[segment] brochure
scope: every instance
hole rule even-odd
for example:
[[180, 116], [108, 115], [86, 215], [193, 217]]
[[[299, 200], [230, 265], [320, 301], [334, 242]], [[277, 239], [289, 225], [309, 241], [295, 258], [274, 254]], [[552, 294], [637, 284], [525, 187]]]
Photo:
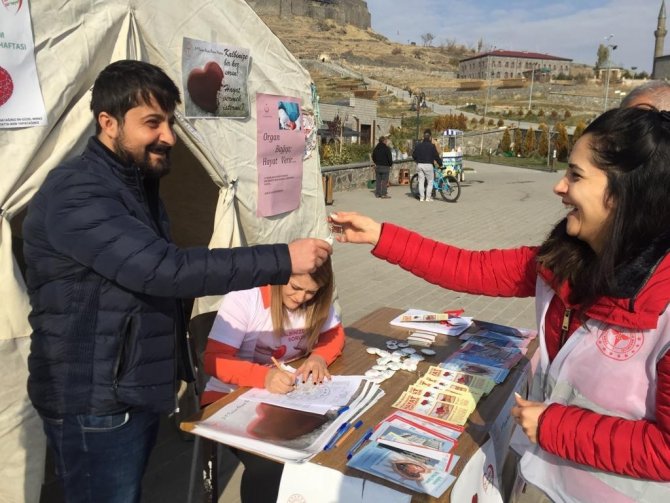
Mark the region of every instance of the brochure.
[[372, 474], [417, 492], [425, 493], [436, 498], [440, 497], [456, 479], [454, 476], [436, 467], [439, 463], [435, 461], [434, 463], [420, 461], [406, 453], [386, 448], [373, 441], [359, 451], [348, 461], [347, 466]]
[[484, 365], [484, 364], [467, 361], [459, 358], [451, 358], [441, 363], [440, 362], [439, 367], [456, 371], [465, 372], [469, 374], [482, 376], [491, 379], [496, 383], [499, 384], [503, 382], [509, 373], [509, 369]]
[[449, 403], [429, 399], [403, 392], [397, 401], [391, 407], [413, 412], [417, 414], [430, 417], [435, 420], [441, 421], [457, 425], [464, 425], [473, 409], [459, 406]]
[[467, 330], [472, 323], [472, 318], [459, 317], [459, 323], [453, 326], [446, 323], [419, 321], [401, 321], [403, 317], [413, 317], [421, 315], [429, 315], [436, 314], [429, 311], [425, 311], [416, 309], [410, 309], [390, 321], [391, 325], [411, 330], [430, 332], [452, 336], [458, 336]]

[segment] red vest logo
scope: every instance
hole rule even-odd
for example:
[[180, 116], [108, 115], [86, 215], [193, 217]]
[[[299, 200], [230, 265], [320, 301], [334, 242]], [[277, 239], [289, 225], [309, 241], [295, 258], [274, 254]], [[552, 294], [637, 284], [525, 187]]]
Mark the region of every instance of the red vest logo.
[[16, 14], [19, 12], [22, 6], [23, 0], [1, 0], [4, 7], [9, 10], [13, 10]]
[[623, 361], [631, 358], [640, 350], [644, 342], [644, 334], [640, 332], [636, 332], [624, 333], [614, 329], [608, 329], [600, 334], [596, 342], [597, 347], [605, 356], [618, 361]]

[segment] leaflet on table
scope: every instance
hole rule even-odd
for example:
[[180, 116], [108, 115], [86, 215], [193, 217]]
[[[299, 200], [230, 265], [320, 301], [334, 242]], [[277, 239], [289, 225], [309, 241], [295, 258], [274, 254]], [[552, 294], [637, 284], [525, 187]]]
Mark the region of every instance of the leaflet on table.
[[496, 383], [491, 379], [487, 377], [468, 373], [451, 369], [447, 369], [440, 366], [432, 366], [425, 372], [424, 378], [432, 379], [442, 382], [453, 382], [467, 386], [471, 392], [473, 390], [481, 392], [482, 395], [486, 395], [492, 390]]
[[489, 333], [515, 337], [525, 339], [525, 338], [532, 339], [536, 337], [537, 333], [535, 330], [525, 329], [521, 329], [488, 322], [479, 320], [473, 320], [476, 327]]
[[459, 324], [452, 326], [437, 322], [401, 322], [402, 316], [428, 315], [436, 313], [415, 309], [410, 309], [390, 321], [391, 325], [403, 328], [410, 330], [414, 330], [430, 332], [452, 336], [458, 336], [468, 329], [472, 322], [472, 318], [462, 317], [459, 320]]
[[434, 466], [439, 463], [433, 459], [434, 463], [420, 461], [416, 458], [406, 453], [386, 448], [373, 441], [369, 443], [355, 454], [348, 462], [347, 466], [366, 472], [415, 491], [428, 494], [436, 498], [440, 497], [457, 478], [452, 475]]
[[445, 402], [452, 403], [456, 405], [468, 408], [473, 408], [477, 405], [473, 398], [470, 394], [454, 393], [450, 392], [449, 389], [441, 389], [437, 387], [425, 386], [420, 383], [409, 386], [406, 392], [410, 394], [422, 397]]
[[496, 367], [506, 368], [509, 369], [515, 366], [523, 357], [527, 349], [502, 348], [489, 346], [482, 346], [466, 342], [451, 356], [464, 360]]
[[321, 451], [343, 423], [350, 421], [372, 401], [378, 400], [383, 391], [375, 384], [367, 382], [360, 392], [349, 405], [349, 409], [340, 415], [334, 410], [327, 414], [319, 414], [276, 406], [271, 404], [238, 399], [225, 406], [206, 419], [195, 423], [193, 433], [209, 438], [246, 451], [254, 452], [278, 461], [305, 461]]
[[378, 443], [416, 454], [439, 461], [444, 471], [448, 471], [453, 453], [453, 449], [455, 443], [433, 437], [429, 437], [394, 426], [389, 425], [381, 435], [376, 439]]
[[283, 395], [269, 392], [265, 389], [255, 388], [248, 391], [239, 397], [243, 400], [266, 403], [288, 408], [323, 414], [330, 410], [346, 405], [359, 389], [364, 378], [360, 376], [333, 376], [331, 380], [326, 380], [321, 384], [314, 384], [310, 381], [304, 383], [298, 382], [294, 391]]
[[456, 371], [465, 372], [469, 374], [482, 376], [491, 379], [498, 384], [503, 382], [509, 373], [509, 369], [491, 366], [464, 360], [457, 358], [451, 358], [439, 364], [439, 367]]
[[391, 407], [413, 412], [420, 415], [431, 417], [432, 419], [461, 426], [465, 424], [469, 416], [474, 409], [459, 406], [449, 403], [429, 399], [403, 392], [396, 402]]
[[486, 336], [484, 332], [481, 332], [473, 335], [468, 334], [468, 337], [463, 337], [467, 334], [461, 334], [461, 339], [470, 343], [482, 345], [488, 345], [496, 347], [511, 348], [526, 348], [531, 340], [527, 339], [521, 339], [513, 337], [503, 336], [491, 338]]
[[452, 425], [434, 421], [428, 418], [414, 414], [410, 412], [399, 410], [395, 410], [376, 428], [381, 429], [382, 425], [386, 423], [402, 425], [406, 429], [438, 438], [446, 439], [450, 438], [457, 441], [464, 429], [462, 426]]

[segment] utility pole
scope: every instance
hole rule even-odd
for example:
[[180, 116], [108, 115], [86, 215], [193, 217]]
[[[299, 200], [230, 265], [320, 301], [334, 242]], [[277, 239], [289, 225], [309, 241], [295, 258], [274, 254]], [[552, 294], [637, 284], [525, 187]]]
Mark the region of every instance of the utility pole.
[[[496, 49], [493, 47], [491, 51], [487, 55], [487, 91], [485, 100], [484, 115], [484, 122], [483, 127], [486, 128], [486, 120], [488, 103], [490, 94], [491, 84], [491, 77], [490, 66], [492, 58], [492, 52]], [[484, 130], [482, 130], [480, 142], [480, 157], [483, 151], [483, 146]]]
[[[604, 106], [603, 111], [607, 111], [608, 95], [609, 84], [611, 69], [611, 55], [613, 51], [617, 49], [617, 45], [611, 44], [607, 44], [608, 50], [607, 56], [606, 79], [605, 91], [604, 102]], [[609, 42], [609, 40], [615, 35], [611, 34], [607, 37], [604, 39]], [[609, 50], [611, 47], [611, 51]]]

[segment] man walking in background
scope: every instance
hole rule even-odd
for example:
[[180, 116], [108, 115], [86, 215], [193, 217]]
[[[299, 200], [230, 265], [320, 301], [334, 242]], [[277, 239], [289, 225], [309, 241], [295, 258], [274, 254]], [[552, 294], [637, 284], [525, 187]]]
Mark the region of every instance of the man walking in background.
[[375, 174], [376, 178], [375, 191], [375, 197], [380, 198], [390, 198], [387, 192], [390, 170], [393, 163], [391, 149], [387, 146], [388, 138], [382, 135], [372, 153], [372, 160], [375, 165]]
[[418, 180], [420, 201], [432, 201], [432, 190], [434, 175], [433, 168], [435, 163], [442, 167], [442, 160], [435, 146], [432, 141], [431, 129], [425, 129], [423, 137], [423, 141], [417, 144], [414, 149], [412, 156], [417, 165]]

